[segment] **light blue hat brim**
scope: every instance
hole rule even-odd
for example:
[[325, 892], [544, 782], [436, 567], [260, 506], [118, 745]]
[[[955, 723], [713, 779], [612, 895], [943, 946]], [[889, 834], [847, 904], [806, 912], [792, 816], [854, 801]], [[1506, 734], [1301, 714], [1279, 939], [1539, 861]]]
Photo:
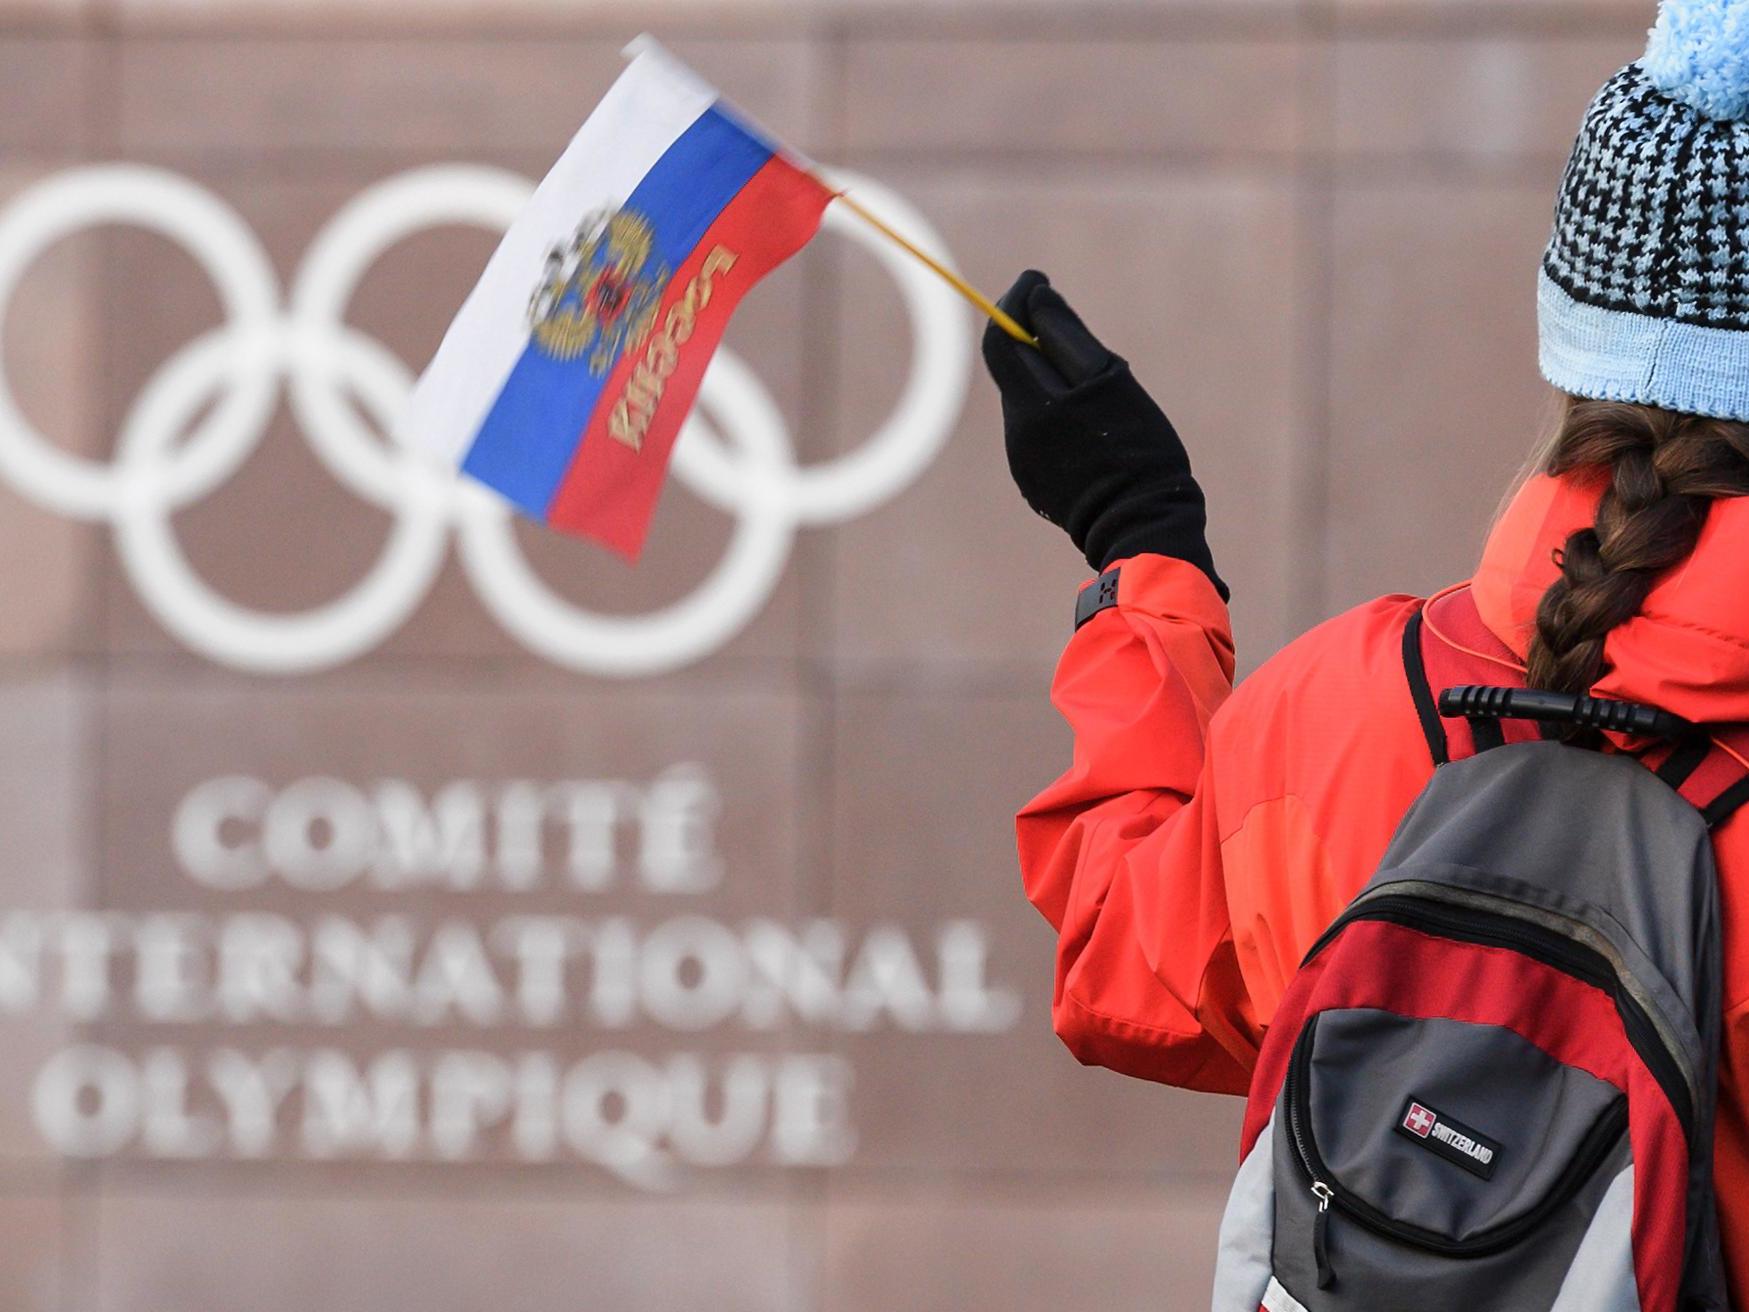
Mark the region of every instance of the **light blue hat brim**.
[[1592, 305], [1575, 300], [1543, 271], [1539, 276], [1539, 326], [1541, 370], [1555, 387], [1579, 397], [1646, 404], [1697, 415], [1749, 422], [1749, 332], [1686, 323]]

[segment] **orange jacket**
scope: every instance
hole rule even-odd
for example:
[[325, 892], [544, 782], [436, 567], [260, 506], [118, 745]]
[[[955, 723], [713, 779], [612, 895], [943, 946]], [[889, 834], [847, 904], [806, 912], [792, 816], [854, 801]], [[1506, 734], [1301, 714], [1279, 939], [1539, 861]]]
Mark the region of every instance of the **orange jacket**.
[[[1387, 596], [1328, 622], [1286, 647], [1234, 690], [1234, 653], [1226, 609], [1202, 572], [1177, 560], [1141, 555], [1123, 565], [1116, 607], [1097, 615], [1072, 638], [1054, 681], [1053, 700], [1075, 731], [1074, 765], [1019, 813], [1017, 836], [1027, 895], [1059, 932], [1053, 1015], [1057, 1032], [1081, 1061], [1184, 1087], [1242, 1095], [1282, 989], [1313, 941], [1373, 873], [1395, 827], [1434, 769], [1404, 675], [1401, 638], [1419, 599]], [[1699, 722], [1749, 722], [1749, 497], [1715, 504], [1692, 559], [1656, 585], [1640, 615], [1610, 635], [1601, 695], [1651, 703]], [[1716, 1156], [1717, 1184], [1734, 1302], [1749, 1306], [1749, 818], [1749, 808], [1714, 832], [1722, 886], [1725, 1024]], [[1538, 599], [1556, 576], [1551, 552], [1594, 516], [1598, 484], [1535, 478], [1520, 492], [1494, 529], [1469, 589], [1487, 629], [1522, 657]]]

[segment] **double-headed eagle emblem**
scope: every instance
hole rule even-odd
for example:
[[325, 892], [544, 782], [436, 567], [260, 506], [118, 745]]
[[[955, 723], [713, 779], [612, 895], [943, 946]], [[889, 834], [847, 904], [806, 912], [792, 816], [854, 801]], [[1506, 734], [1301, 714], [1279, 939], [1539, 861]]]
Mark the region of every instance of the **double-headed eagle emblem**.
[[568, 243], [556, 244], [548, 253], [542, 279], [530, 299], [528, 315], [534, 343], [546, 354], [564, 362], [587, 356], [590, 373], [604, 377], [625, 350], [636, 348], [650, 333], [670, 271], [665, 264], [653, 260], [654, 238], [649, 222], [634, 212], [623, 209], [597, 211], [584, 218]]

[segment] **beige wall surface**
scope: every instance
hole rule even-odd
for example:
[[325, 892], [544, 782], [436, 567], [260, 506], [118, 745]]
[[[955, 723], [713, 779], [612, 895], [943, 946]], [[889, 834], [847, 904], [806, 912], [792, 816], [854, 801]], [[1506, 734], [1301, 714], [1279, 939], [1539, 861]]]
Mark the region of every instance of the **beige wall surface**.
[[[1215, 1227], [1234, 1156], [1238, 1106], [1080, 1068], [1049, 1033], [1052, 936], [1019, 891], [1009, 817], [1068, 757], [1045, 693], [1083, 567], [1008, 484], [993, 390], [973, 366], [971, 317], [936, 313], [936, 408], [898, 443], [940, 432], [908, 477], [797, 524], [797, 480], [775, 508], [733, 477], [753, 457], [850, 472], [919, 367], [900, 285], [865, 242], [837, 227], [752, 295], [726, 340], [763, 405], [711, 406], [719, 481], [668, 489], [639, 569], [525, 526], [508, 539], [527, 570], [477, 560], [480, 535], [430, 518], [369, 426], [387, 419], [493, 245], [470, 205], [548, 164], [614, 75], [622, 42], [647, 26], [798, 147], [902, 196], [981, 287], [1042, 266], [1149, 384], [1185, 434], [1204, 482], [1246, 668], [1319, 619], [1381, 591], [1425, 591], [1462, 577], [1547, 405], [1533, 355], [1533, 275], [1566, 149], [1591, 91], [1639, 50], [1651, 0], [660, 0], [0, 0], [0, 283], [6, 290], [0, 435], [0, 1310], [120, 1312], [778, 1309], [1203, 1308]], [[459, 165], [405, 205], [405, 232], [363, 261], [331, 349], [345, 362], [253, 374], [232, 334], [252, 286], [276, 322], [366, 189], [416, 170]], [[768, 576], [679, 664], [660, 629], [602, 630], [600, 619], [681, 608], [760, 532], [778, 543]], [[504, 614], [519, 585], [541, 598], [534, 621]]]

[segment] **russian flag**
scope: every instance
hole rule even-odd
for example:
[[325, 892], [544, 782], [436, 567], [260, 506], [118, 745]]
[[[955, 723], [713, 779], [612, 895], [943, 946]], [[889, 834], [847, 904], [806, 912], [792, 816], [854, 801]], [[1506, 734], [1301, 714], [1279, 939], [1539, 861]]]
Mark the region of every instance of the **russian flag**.
[[600, 542], [634, 561], [641, 550], [675, 440], [733, 309], [755, 283], [808, 242], [833, 194], [819, 179], [726, 105], [715, 90], [647, 37], [630, 47], [633, 58], [504, 237], [415, 389], [405, 420], [407, 436], [496, 490], [531, 517]]

